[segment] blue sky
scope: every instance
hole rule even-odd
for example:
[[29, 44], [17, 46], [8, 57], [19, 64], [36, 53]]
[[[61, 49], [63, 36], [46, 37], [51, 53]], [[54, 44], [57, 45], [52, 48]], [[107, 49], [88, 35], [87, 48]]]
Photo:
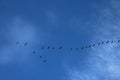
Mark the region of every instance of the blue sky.
[[[120, 35], [119, 25], [120, 27], [120, 1], [118, 0], [60, 0], [47, 0], [41, 1], [43, 0], [0, 0], [0, 38], [1, 36], [0, 43], [0, 80], [119, 80], [120, 78], [120, 62], [119, 64], [120, 59], [119, 44], [117, 44], [117, 40], [120, 38], [119, 33]], [[114, 44], [103, 45], [88, 49], [84, 50], [80, 50], [81, 47], [90, 44], [97, 43], [102, 41], [106, 41], [108, 40], [113, 40]], [[50, 49], [50, 50], [45, 49], [49, 46], [54, 48], [55, 46], [55, 50]], [[59, 46], [63, 46], [62, 50], [58, 50]], [[45, 48], [44, 50], [41, 50], [41, 46]], [[79, 48], [78, 52], [74, 49], [78, 48]], [[18, 46], [15, 42], [19, 41]], [[70, 48], [73, 48], [74, 50], [70, 51]], [[27, 41], [28, 45], [24, 46]], [[31, 53], [36, 50], [35, 54]], [[39, 55], [43, 57], [39, 59]], [[46, 59], [46, 63], [42, 62]]]

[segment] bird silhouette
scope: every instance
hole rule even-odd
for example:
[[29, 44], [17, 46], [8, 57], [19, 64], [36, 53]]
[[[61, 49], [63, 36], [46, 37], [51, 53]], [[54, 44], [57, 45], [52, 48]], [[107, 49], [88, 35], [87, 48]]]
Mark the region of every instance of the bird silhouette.
[[33, 55], [34, 54], [37, 52], [33, 51]]
[[47, 60], [43, 60], [44, 64], [46, 61]]
[[110, 43], [108, 42], [110, 41], [106, 41], [106, 44]]
[[91, 48], [91, 45], [87, 46], [90, 48]]
[[43, 50], [44, 50], [44, 47], [40, 48]]
[[120, 40], [118, 40], [118, 44], [120, 41]]
[[82, 51], [84, 48], [85, 47], [81, 47]]
[[86, 45], [85, 48], [88, 48]]
[[47, 49], [50, 49], [50, 46], [48, 46]]
[[60, 51], [62, 48], [62, 46], [60, 46], [59, 49]]
[[19, 43], [17, 40], [16, 44], [18, 45]]
[[103, 45], [104, 43], [105, 42], [100, 43]]
[[112, 44], [114, 41], [111, 41]]
[[53, 51], [55, 48], [56, 47], [52, 47]]
[[96, 44], [91, 45], [94, 47], [95, 45]]
[[72, 48], [69, 49], [72, 51]]
[[100, 45], [100, 42], [97, 44]]
[[78, 48], [76, 48], [76, 51], [78, 51]]
[[27, 42], [23, 45], [27, 46]]
[[42, 58], [42, 56], [38, 56], [41, 58]]

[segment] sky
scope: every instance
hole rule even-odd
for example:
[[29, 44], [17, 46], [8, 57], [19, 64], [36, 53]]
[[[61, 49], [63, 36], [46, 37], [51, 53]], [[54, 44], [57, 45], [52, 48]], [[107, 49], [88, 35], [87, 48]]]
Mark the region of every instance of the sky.
[[[120, 29], [119, 31], [120, 25], [120, 1], [118, 0], [61, 0], [0, 0], [0, 80], [120, 80], [120, 53], [118, 40], [120, 39]], [[82, 50], [81, 49], [82, 46], [86, 46], [96, 44], [96, 46]], [[104, 41], [105, 43], [102, 45], [97, 45], [98, 43]], [[105, 41], [109, 41], [108, 45]], [[110, 43], [111, 40], [114, 43]], [[60, 46], [63, 48], [60, 50]], [[78, 51], [75, 50], [78, 48]], [[35, 54], [32, 53], [35, 51]], [[41, 48], [45, 48], [42, 50]], [[50, 49], [46, 48], [50, 47]], [[52, 48], [56, 48], [53, 50]], [[70, 50], [72, 47], [72, 51]], [[27, 45], [24, 44], [27, 43]], [[46, 62], [43, 61], [46, 60]]]

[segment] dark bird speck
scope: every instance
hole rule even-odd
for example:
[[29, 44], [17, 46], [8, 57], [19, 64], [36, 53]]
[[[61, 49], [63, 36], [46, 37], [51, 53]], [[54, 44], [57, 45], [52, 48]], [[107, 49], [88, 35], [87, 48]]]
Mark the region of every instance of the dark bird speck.
[[88, 48], [86, 45], [85, 48]]
[[27, 46], [27, 43], [23, 44], [26, 46]]
[[69, 49], [72, 51], [72, 48]]
[[110, 41], [106, 41], [106, 44], [110, 43], [108, 42]]
[[19, 43], [17, 40], [16, 44], [18, 45]]
[[120, 41], [120, 40], [118, 40], [118, 44]]
[[55, 48], [56, 47], [52, 47], [53, 51]]
[[60, 51], [62, 48], [62, 46], [60, 46], [59, 49]]
[[76, 51], [78, 51], [78, 48], [76, 48]]
[[46, 61], [47, 60], [42, 61], [45, 63]]
[[85, 47], [80, 48], [83, 50], [84, 48]]
[[41, 58], [42, 58], [42, 56], [38, 56]]
[[34, 54], [37, 52], [33, 51], [33, 55]]
[[100, 43], [103, 45], [104, 43], [105, 42]]
[[96, 44], [93, 44], [93, 48], [95, 45]]
[[50, 49], [50, 47], [49, 45], [47, 49]]
[[100, 43], [97, 44], [100, 45]]
[[44, 50], [44, 47], [40, 48], [43, 50]]
[[90, 48], [91, 48], [91, 45], [87, 46]]
[[111, 41], [112, 44], [114, 41]]

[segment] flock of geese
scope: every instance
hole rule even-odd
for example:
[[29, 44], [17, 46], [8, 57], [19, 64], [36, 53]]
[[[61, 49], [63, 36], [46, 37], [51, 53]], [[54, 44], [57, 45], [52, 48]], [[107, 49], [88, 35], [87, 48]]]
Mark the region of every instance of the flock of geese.
[[[27, 46], [29, 44], [26, 42], [25, 41], [24, 46]], [[18, 40], [16, 43], [18, 46], [20, 44]], [[39, 55], [39, 58], [42, 59], [42, 57], [43, 56]], [[33, 51], [34, 56], [36, 53], [36, 51]], [[44, 59], [43, 62], [44, 63], [47, 61]]]
[[[76, 50], [77, 51], [86, 49], [91, 48], [93, 47], [102, 45], [107, 44], [116, 43], [120, 43], [120, 40], [115, 41], [111, 41], [110, 40], [106, 41], [98, 42], [97, 44], [93, 44], [85, 46], [83, 46], [80, 48], [70, 48], [70, 51]], [[41, 50], [48, 50], [52, 49], [53, 50], [57, 49], [58, 50], [62, 50], [63, 48], [63, 46], [60, 46], [56, 48], [57, 47], [46, 46], [48, 47], [41, 47]], [[29, 44], [26, 42], [25, 41], [24, 46], [27, 46]], [[45, 59], [41, 61], [44, 63], [46, 63], [46, 59]], [[18, 40], [16, 43], [18, 46], [20, 44]], [[39, 55], [39, 58], [42, 59], [42, 57], [43, 56]], [[31, 52], [34, 54], [36, 54], [36, 51]]]

